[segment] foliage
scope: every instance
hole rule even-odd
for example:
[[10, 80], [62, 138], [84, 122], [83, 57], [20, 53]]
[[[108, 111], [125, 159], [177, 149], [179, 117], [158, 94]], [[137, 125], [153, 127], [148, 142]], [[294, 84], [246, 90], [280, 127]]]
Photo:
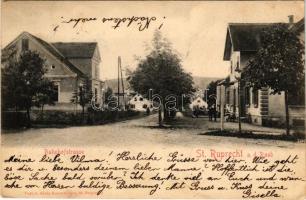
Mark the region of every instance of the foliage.
[[[153, 38], [152, 43], [152, 47], [149, 54], [144, 58], [140, 59], [136, 70], [129, 75], [128, 80], [132, 88], [137, 92], [144, 96], [148, 96], [150, 89], [155, 94], [159, 95], [161, 99], [158, 118], [159, 126], [162, 126], [162, 119], [161, 114], [164, 109], [164, 118], [167, 119], [173, 118], [175, 115], [175, 109], [167, 110], [166, 103], [170, 107], [174, 107], [174, 100], [176, 103], [176, 108], [180, 108], [181, 101], [180, 97], [184, 95], [188, 95], [195, 91], [193, 87], [193, 80], [191, 75], [183, 70], [179, 56], [172, 50], [170, 42], [167, 39], [163, 38], [160, 32], [156, 31]], [[186, 101], [184, 103], [188, 102], [189, 98], [182, 98]], [[167, 95], [171, 95], [170, 99], [166, 99]], [[173, 102], [168, 102], [170, 100]]]
[[37, 107], [41, 107], [43, 111], [44, 104], [45, 105], [55, 105], [55, 103], [52, 98], [56, 93], [54, 89], [54, 84], [46, 79], [41, 82], [42, 86], [39, 90], [37, 94], [34, 99], [34, 105]]
[[169, 42], [164, 38], [162, 36], [160, 32], [156, 31], [153, 38], [152, 43], [152, 48], [149, 53], [145, 58], [140, 60], [137, 69], [131, 73], [129, 80], [128, 78], [130, 84], [133, 89], [144, 96], [148, 94], [149, 90], [152, 89], [154, 94], [158, 94], [164, 98], [170, 94], [179, 96], [183, 94], [191, 94], [194, 90], [192, 84], [193, 84], [193, 80], [191, 75], [183, 70], [179, 56], [173, 51]]
[[113, 91], [112, 88], [108, 87], [107, 86], [105, 93], [104, 98], [105, 96], [104, 102], [107, 103], [111, 100], [109, 98], [113, 95]]
[[283, 91], [288, 91], [292, 92], [299, 91], [295, 89], [304, 85], [305, 76], [304, 69], [304, 63], [302, 56], [304, 53], [304, 48], [296, 34], [290, 30], [286, 24], [278, 24], [264, 30], [260, 38], [261, 46], [254, 58], [250, 60], [249, 64], [246, 67], [243, 72], [243, 76], [248, 83], [256, 90], [265, 87], [271, 88], [273, 94], [280, 93]]
[[[29, 112], [32, 106], [37, 105], [35, 99], [39, 98], [38, 96], [44, 95], [48, 95], [49, 91], [44, 87], [52, 87], [52, 83], [48, 79], [43, 76], [47, 72], [44, 66], [45, 61], [40, 57], [38, 53], [31, 51], [23, 51], [17, 59], [16, 56], [9, 56], [7, 60], [5, 59], [4, 67], [2, 69], [2, 109], [6, 110], [9, 109], [21, 110], [25, 109], [27, 110], [29, 123], [30, 123], [30, 116]], [[53, 103], [49, 99], [47, 103]]]
[[271, 88], [271, 94], [279, 94], [284, 91], [285, 97], [286, 123], [286, 133], [290, 134], [288, 100], [288, 93], [292, 95], [299, 95], [300, 89], [304, 84], [305, 78], [303, 54], [304, 54], [304, 46], [300, 41], [296, 33], [291, 30], [286, 24], [277, 24], [265, 29], [264, 29], [260, 37], [261, 46], [255, 56], [250, 61], [242, 73], [245, 82], [256, 90], [265, 87]]
[[77, 90], [75, 92], [74, 90], [73, 96], [71, 100], [72, 103], [78, 104], [82, 107], [83, 115], [84, 115], [86, 105], [90, 104], [93, 96], [91, 88], [91, 80], [88, 78], [86, 78], [82, 80], [82, 83], [80, 87], [75, 89]]
[[217, 90], [217, 86], [220, 81], [221, 80], [217, 80], [215, 81], [211, 81], [208, 85], [206, 89], [207, 89], [207, 92], [204, 93], [204, 99], [206, 99], [206, 95], [207, 95], [208, 103], [209, 106], [215, 103], [215, 99], [211, 97], [214, 95], [216, 98]]

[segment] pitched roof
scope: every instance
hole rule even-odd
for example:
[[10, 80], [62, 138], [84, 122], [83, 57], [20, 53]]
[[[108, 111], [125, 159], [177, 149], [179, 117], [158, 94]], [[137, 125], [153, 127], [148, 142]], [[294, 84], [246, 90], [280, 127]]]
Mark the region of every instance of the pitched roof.
[[94, 54], [97, 44], [96, 42], [85, 43], [81, 42], [70, 42], [68, 43], [58, 42], [56, 43], [52, 43], [52, 45], [56, 48], [67, 58], [92, 58]]
[[[230, 59], [230, 55], [231, 47], [232, 47], [234, 51], [257, 51], [261, 44], [260, 40], [260, 36], [262, 32], [262, 30], [266, 28], [274, 25], [278, 23], [229, 23], [227, 30], [227, 34], [226, 38], [224, 54], [224, 60], [228, 60]], [[300, 20], [292, 26], [292, 30], [297, 31], [304, 31], [304, 18]], [[284, 23], [286, 24], [290, 27], [288, 23]]]
[[31, 36], [32, 37], [43, 46], [54, 56], [62, 62], [67, 66], [74, 72], [82, 76], [84, 76], [84, 73], [82, 72], [67, 59], [66, 59], [64, 55], [63, 55], [51, 44], [50, 44], [43, 40], [29, 33], [25, 32], [27, 34]]
[[228, 28], [231, 35], [234, 51], [256, 51], [260, 46], [260, 35], [263, 29], [268, 27], [272, 25], [273, 24], [229, 24]]
[[303, 26], [305, 26], [304, 22], [304, 18], [302, 18], [302, 19], [298, 21], [298, 22], [293, 25], [291, 29], [294, 31], [300, 32], [298, 31], [303, 32], [305, 27]]
[[227, 30], [226, 43], [225, 42], [224, 56], [224, 60], [228, 60], [230, 59], [230, 55], [231, 47], [232, 47], [234, 51], [257, 51], [261, 44], [260, 40], [260, 36], [262, 32], [262, 30], [268, 27], [275, 25], [277, 23], [229, 23]]

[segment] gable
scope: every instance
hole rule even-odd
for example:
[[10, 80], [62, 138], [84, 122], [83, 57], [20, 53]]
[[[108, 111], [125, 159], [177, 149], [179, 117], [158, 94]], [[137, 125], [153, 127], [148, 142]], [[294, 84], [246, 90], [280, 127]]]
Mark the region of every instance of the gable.
[[305, 29], [304, 24], [304, 18], [303, 18], [300, 20], [291, 27], [292, 30], [299, 33], [303, 33]]
[[52, 43], [53, 46], [81, 71], [85, 74], [91, 77], [99, 79], [99, 71], [98, 66], [100, 62], [100, 54], [98, 48], [98, 46], [96, 42], [92, 42], [88, 43], [84, 42], [70, 42], [66, 43], [60, 42], [56, 42], [58, 43]]
[[223, 60], [230, 60], [232, 48], [232, 42], [230, 36], [229, 30], [227, 29], [226, 37], [225, 46], [223, 58]]
[[234, 51], [257, 51], [260, 46], [260, 36], [263, 30], [268, 27], [272, 25], [270, 24], [230, 24], [229, 27], [230, 32]]
[[259, 23], [231, 23], [228, 25], [224, 53], [224, 60], [230, 60], [231, 51], [238, 51], [243, 52], [241, 51], [253, 52], [258, 50], [261, 44], [260, 37], [261, 34], [264, 29], [268, 27], [273, 25], [274, 23], [261, 24]]
[[17, 53], [20, 53], [22, 48], [21, 47], [22, 39], [28, 39], [29, 41], [29, 49], [35, 51], [37, 51], [42, 57], [46, 59], [46, 65], [50, 65], [50, 68], [53, 64], [59, 68], [52, 73], [54, 73], [77, 74], [83, 77], [83, 73], [79, 70], [71, 63], [59, 52], [53, 46], [41, 39], [29, 33], [25, 32], [23, 32], [14, 40], [3, 49], [3, 51], [5, 51], [9, 49], [13, 46], [15, 45], [17, 49]]

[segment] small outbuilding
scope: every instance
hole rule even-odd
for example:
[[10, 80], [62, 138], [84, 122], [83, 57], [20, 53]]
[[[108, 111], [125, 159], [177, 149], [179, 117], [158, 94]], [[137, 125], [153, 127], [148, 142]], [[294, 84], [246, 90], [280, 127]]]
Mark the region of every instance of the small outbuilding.
[[129, 102], [129, 107], [131, 110], [140, 111], [147, 111], [148, 107], [149, 108], [151, 112], [153, 109], [153, 105], [151, 101], [145, 98], [141, 95], [139, 94], [135, 94], [137, 95], [133, 96]]
[[193, 101], [192, 101], [190, 105], [190, 109], [194, 110], [196, 109], [200, 109], [204, 111], [206, 111], [208, 107], [208, 104], [200, 97], [195, 98]]

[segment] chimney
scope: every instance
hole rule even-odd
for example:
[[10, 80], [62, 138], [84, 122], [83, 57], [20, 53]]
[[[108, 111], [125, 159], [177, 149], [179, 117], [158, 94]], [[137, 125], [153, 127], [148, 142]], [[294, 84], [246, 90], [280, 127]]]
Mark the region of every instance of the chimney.
[[289, 22], [289, 24], [293, 24], [294, 22], [294, 15], [290, 15], [288, 16]]

